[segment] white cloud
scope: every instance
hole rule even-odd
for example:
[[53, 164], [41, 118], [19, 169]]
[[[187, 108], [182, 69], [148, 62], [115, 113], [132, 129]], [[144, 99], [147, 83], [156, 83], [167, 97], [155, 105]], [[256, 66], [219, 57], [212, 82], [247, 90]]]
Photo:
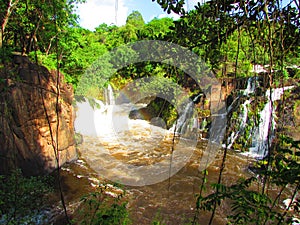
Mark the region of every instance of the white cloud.
[[116, 15], [117, 17], [117, 24], [118, 26], [123, 25], [127, 22], [126, 21], [128, 9], [125, 5], [123, 0], [118, 0], [118, 9], [116, 13], [115, 4], [116, 0], [88, 0], [86, 3], [82, 4], [78, 7], [77, 13], [79, 14], [80, 18], [79, 22], [81, 27], [83, 27], [92, 30], [96, 27], [103, 23], [109, 24], [116, 24]]
[[180, 17], [181, 16], [177, 14], [172, 12], [172, 13], [169, 14], [165, 13], [158, 15], [157, 18], [159, 19], [167, 17], [172, 18], [174, 20], [178, 20]]
[[[125, 24], [129, 11], [136, 10], [137, 1], [141, 1], [139, 0], [87, 0], [86, 3], [80, 4], [78, 7], [77, 13], [80, 17], [79, 24], [80, 22], [80, 26], [91, 30], [103, 23], [109, 24], [114, 24], [120, 26]], [[155, 17], [159, 18], [166, 17], [173, 18], [175, 20], [179, 19], [179, 15], [172, 13], [171, 14], [163, 13], [159, 5], [155, 6], [154, 7], [155, 3], [152, 3], [151, 0], [142, 0], [145, 1], [149, 1], [144, 7], [140, 8], [142, 15], [146, 17], [146, 23]], [[197, 3], [198, 2], [202, 3], [207, 0], [186, 0], [185, 10], [186, 9], [192, 10]], [[116, 23], [116, 16], [115, 3], [118, 2], [117, 19], [117, 24]], [[151, 17], [152, 11], [153, 13]]]
[[[187, 10], [191, 10], [195, 9], [195, 6], [199, 4], [198, 3], [199, 1], [201, 5], [202, 4], [207, 0], [185, 0], [185, 2], [184, 9]], [[174, 20], [178, 20], [180, 17], [181, 16], [177, 14], [173, 12], [172, 12], [169, 14], [168, 15], [165, 11], [164, 13], [157, 15], [153, 15], [150, 20], [154, 19], [155, 17], [161, 19], [159, 18], [169, 17], [173, 19]]]

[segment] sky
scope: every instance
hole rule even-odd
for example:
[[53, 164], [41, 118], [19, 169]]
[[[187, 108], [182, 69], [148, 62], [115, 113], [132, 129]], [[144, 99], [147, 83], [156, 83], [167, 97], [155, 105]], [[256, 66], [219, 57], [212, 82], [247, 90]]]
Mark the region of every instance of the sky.
[[[125, 24], [127, 16], [133, 11], [135, 10], [139, 11], [142, 15], [146, 23], [150, 21], [154, 18], [170, 17], [176, 20], [180, 16], [174, 13], [168, 15], [156, 2], [152, 2], [152, 0], [86, 0], [86, 3], [78, 5], [77, 13], [80, 18], [79, 23], [81, 27], [88, 29], [92, 31], [101, 24], [105, 23], [109, 25], [114, 24], [120, 26]], [[206, 0], [185, 0], [187, 4], [186, 5], [186, 9], [189, 10], [193, 9], [197, 2], [203, 2]], [[282, 0], [283, 5], [285, 5], [292, 0]], [[118, 2], [117, 6], [117, 12], [116, 9], [116, 2]]]
[[[125, 25], [127, 17], [131, 12], [135, 10], [139, 11], [142, 15], [146, 23], [150, 21], [155, 17], [160, 18], [167, 16], [178, 20], [179, 16], [173, 13], [169, 15], [165, 12], [161, 8], [156, 2], [152, 2], [152, 0], [104, 0], [86, 0], [86, 3], [81, 4], [78, 6], [77, 13], [80, 18], [79, 22], [81, 27], [91, 30], [103, 23], [105, 23], [109, 25], [113, 24], [117, 24], [118, 26]], [[188, 0], [189, 9], [191, 10], [198, 0]], [[116, 11], [116, 2], [118, 2], [117, 6], [117, 14]]]

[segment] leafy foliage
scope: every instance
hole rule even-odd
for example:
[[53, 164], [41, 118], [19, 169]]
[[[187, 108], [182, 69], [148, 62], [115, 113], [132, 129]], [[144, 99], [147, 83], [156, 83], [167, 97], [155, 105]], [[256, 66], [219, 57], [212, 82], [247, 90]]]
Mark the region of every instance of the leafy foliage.
[[215, 192], [204, 197], [200, 195], [197, 199], [197, 205], [200, 210], [212, 211], [215, 204], [219, 205], [226, 200], [231, 206], [231, 214], [228, 215], [229, 224], [267, 224], [285, 222], [287, 223], [292, 220], [293, 215], [297, 215], [299, 212], [299, 208], [291, 204], [283, 211], [279, 199], [288, 185], [295, 188], [294, 191], [290, 197], [295, 204], [300, 200], [295, 198], [299, 188], [300, 160], [300, 148], [299, 141], [295, 141], [285, 136], [281, 136], [275, 148], [273, 153], [267, 161], [259, 161], [255, 171], [262, 177], [267, 177], [270, 184], [268, 185], [274, 185], [281, 190], [276, 198], [272, 198], [266, 193], [254, 190], [253, 183], [256, 182], [260, 182], [254, 176], [247, 179], [242, 179], [236, 184], [230, 186], [226, 186], [222, 184], [213, 184], [212, 186]]
[[117, 193], [113, 200], [107, 193], [109, 185], [105, 185], [99, 187], [97, 191], [90, 193], [82, 198], [83, 206], [84, 210], [82, 212], [85, 217], [81, 224], [88, 224], [93, 225], [91, 224], [99, 225], [97, 224], [106, 225], [123, 225], [130, 224], [130, 221], [128, 217], [128, 212], [126, 207], [127, 203], [122, 200], [123, 196], [124, 196], [125, 192]]
[[296, 141], [289, 137], [282, 134], [277, 141], [276, 145], [274, 147], [273, 151], [268, 160], [268, 162], [262, 161], [258, 162], [258, 167], [263, 168], [266, 164], [270, 166], [270, 170], [264, 171], [261, 173], [269, 177], [270, 181], [278, 186], [295, 185], [300, 184], [300, 141]]
[[[273, 0], [266, 3], [264, 1], [250, 2], [236, 2], [230, 1], [224, 2], [216, 0], [207, 1], [203, 4], [198, 3], [194, 10], [186, 12], [176, 7], [182, 7], [185, 1], [178, 1], [166, 0], [164, 1], [157, 1], [165, 10], [172, 11], [177, 13], [181, 11], [183, 15], [180, 20], [174, 22], [175, 24], [174, 32], [169, 35], [169, 39], [181, 45], [189, 48], [201, 56], [209, 64], [216, 74], [226, 76], [230, 73], [234, 73], [237, 76], [243, 76], [248, 75], [252, 68], [252, 64], [272, 64], [279, 69], [293, 62], [299, 61], [299, 49], [297, 50], [299, 43], [299, 18], [295, 13], [298, 9], [294, 7], [292, 3], [297, 5], [296, 1], [291, 1], [284, 6], [280, 1]], [[237, 66], [237, 70], [232, 67]]]
[[15, 224], [34, 223], [34, 216], [38, 214], [39, 210], [43, 210], [42, 209], [45, 203], [46, 198], [46, 194], [52, 191], [52, 189], [48, 179], [50, 177], [29, 177], [27, 178], [22, 175], [20, 170], [15, 170], [11, 175], [7, 176], [1, 176], [0, 179], [0, 222], [7, 224]]
[[5, 0], [5, 4], [1, 5], [1, 15], [5, 15], [1, 19], [2, 30], [1, 31], [1, 41], [2, 45], [14, 45], [15, 50], [24, 53], [28, 53], [36, 48], [49, 53], [56, 37], [61, 34], [63, 29], [71, 24], [75, 24], [76, 17], [73, 13], [75, 3], [82, 1], [56, 0], [49, 0], [45, 1], [37, 0], [32, 1], [18, 0]]

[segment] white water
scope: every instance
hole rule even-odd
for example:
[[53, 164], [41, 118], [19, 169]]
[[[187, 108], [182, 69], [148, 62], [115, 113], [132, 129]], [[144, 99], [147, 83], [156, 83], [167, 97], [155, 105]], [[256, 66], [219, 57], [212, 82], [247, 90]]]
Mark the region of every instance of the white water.
[[[191, 156], [196, 145], [195, 140], [187, 140], [179, 137], [173, 138], [174, 132], [155, 126], [144, 120], [134, 120], [129, 118], [130, 111], [145, 107], [145, 104], [138, 104], [105, 105], [100, 101], [96, 101], [105, 108], [94, 108], [86, 101], [77, 104], [78, 109], [76, 113], [75, 130], [84, 136], [84, 142], [87, 142], [85, 149], [81, 149], [81, 155], [95, 171], [110, 180], [123, 183], [124, 184], [137, 186], [159, 182], [164, 180], [177, 172], [184, 166]], [[172, 168], [170, 168], [170, 161], [172, 158]]]
[[[142, 146], [149, 141], [154, 143], [158, 140], [163, 140], [174, 132], [175, 124], [169, 131], [160, 127], [154, 126], [148, 122], [143, 120], [131, 120], [128, 116], [131, 110], [135, 110], [146, 106], [144, 104], [136, 105], [130, 104], [114, 105], [115, 101], [112, 88], [110, 84], [105, 92], [105, 100], [106, 104], [100, 101], [96, 100], [100, 108], [92, 108], [87, 101], [76, 104], [78, 108], [75, 123], [75, 131], [84, 135], [97, 137], [101, 143], [118, 143], [125, 146], [134, 146], [138, 145]], [[258, 158], [262, 158], [266, 156], [268, 152], [268, 141], [271, 143], [276, 125], [275, 118], [275, 108], [272, 103], [280, 99], [284, 91], [294, 87], [285, 87], [268, 90], [265, 95], [268, 100], [260, 114], [260, 118], [259, 125], [253, 129], [251, 136], [252, 138], [252, 145], [246, 154], [252, 157]], [[193, 115], [194, 111], [193, 104], [200, 96], [199, 94], [195, 99], [187, 104], [177, 121], [175, 133], [185, 137], [193, 136], [198, 132], [193, 132], [199, 128], [198, 120]], [[247, 124], [248, 119], [248, 107], [252, 101], [248, 99], [241, 105], [242, 109], [239, 115], [239, 122], [236, 131], [233, 131], [227, 141], [228, 145], [230, 149], [234, 143], [243, 132]], [[255, 92], [256, 82], [256, 78], [248, 78], [247, 86], [242, 95], [247, 96]], [[127, 138], [125, 141], [123, 137]], [[146, 147], [151, 148], [150, 145]]]
[[274, 131], [276, 127], [275, 116], [276, 109], [273, 105], [274, 101], [280, 100], [281, 96], [283, 95], [284, 91], [293, 88], [293, 86], [288, 86], [288, 87], [272, 89], [273, 90], [267, 90], [266, 94], [267, 100], [267, 102], [263, 109], [260, 113], [260, 117], [259, 126], [254, 129], [254, 131], [252, 135], [252, 145], [247, 154], [253, 157], [258, 158], [264, 158], [268, 153], [268, 142], [271, 143], [273, 138]]
[[[194, 114], [193, 101], [196, 101], [200, 96], [199, 94], [194, 100], [187, 103], [185, 108], [182, 108], [181, 112], [176, 124], [176, 129], [174, 133], [175, 124], [170, 130], [159, 127], [153, 125], [147, 121], [130, 119], [129, 115], [132, 110], [136, 110], [146, 106], [141, 104], [137, 105], [132, 104], [106, 105], [99, 101], [100, 109], [93, 109], [88, 102], [80, 103], [75, 126], [76, 131], [86, 136], [87, 142], [92, 143], [90, 148], [83, 150], [82, 154], [95, 171], [112, 180], [116, 177], [122, 182], [127, 184], [134, 183], [140, 185], [148, 184], [156, 182], [159, 177], [165, 178], [169, 173], [169, 160], [171, 156], [171, 152], [175, 149], [173, 159], [180, 159], [182, 164], [173, 163], [172, 174], [189, 159], [189, 154], [193, 149], [199, 127], [198, 121]], [[274, 89], [270, 97], [270, 90], [265, 94], [269, 100], [260, 114], [261, 118], [259, 125], [252, 133], [253, 141], [253, 145], [247, 154], [253, 157], [263, 158], [267, 151], [266, 141], [268, 140], [268, 125], [272, 117], [271, 102], [279, 99], [283, 92], [283, 89]], [[229, 145], [226, 147], [231, 148], [233, 144], [243, 132], [249, 120], [248, 107], [251, 103], [251, 99], [247, 99], [241, 106], [241, 111], [239, 117], [238, 128], [231, 135], [228, 141]], [[247, 87], [242, 95], [247, 96], [255, 92], [256, 81], [254, 78], [248, 80]], [[185, 142], [176, 145], [172, 151], [172, 140], [175, 132], [175, 137], [181, 141], [189, 138], [193, 139], [191, 143]], [[111, 93], [107, 104], [115, 102], [111, 87], [106, 92]], [[155, 170], [151, 172], [151, 178], [147, 172], [149, 164]], [[220, 136], [220, 132], [215, 132], [214, 136], [210, 130], [211, 137]], [[81, 111], [87, 111], [87, 114], [81, 114]], [[221, 129], [225, 129], [224, 125]]]
[[[189, 131], [199, 128], [199, 124], [197, 118], [193, 115], [194, 113], [194, 104], [202, 94], [198, 94], [193, 100], [194, 101], [189, 102], [183, 112], [180, 116], [177, 121], [170, 130], [173, 131], [175, 129], [176, 133], [181, 134], [186, 134], [187, 132], [190, 133]], [[176, 130], [175, 127], [176, 125]]]
[[[276, 109], [274, 106], [274, 101], [280, 100], [281, 96], [283, 95], [284, 91], [293, 88], [293, 86], [288, 86], [288, 87], [272, 89], [273, 90], [267, 90], [265, 95], [267, 100], [266, 104], [262, 110], [259, 114], [260, 120], [258, 126], [254, 128], [251, 134], [252, 140], [252, 146], [250, 147], [248, 152], [242, 153], [245, 155], [256, 158], [262, 159], [267, 155], [268, 151], [268, 146], [272, 141], [274, 133], [276, 127], [275, 116]], [[255, 92], [257, 85], [257, 81], [255, 77], [250, 77], [247, 82], [247, 87], [242, 93], [242, 95], [248, 97], [241, 105], [242, 109], [239, 115], [239, 119], [238, 126], [235, 131], [232, 132], [227, 141], [227, 148], [231, 148], [234, 143], [244, 131], [248, 121], [253, 118], [248, 118], [248, 107], [251, 103], [251, 94]], [[227, 109], [232, 111], [232, 105]]]
[[113, 90], [110, 84], [108, 84], [108, 86], [105, 90], [104, 88], [104, 92], [105, 104], [108, 105], [115, 105], [115, 101], [114, 94]]
[[237, 131], [233, 131], [230, 136], [228, 140], [228, 144], [227, 148], [230, 149], [236, 140], [239, 136], [241, 132], [243, 132], [247, 123], [248, 115], [248, 106], [251, 102], [250, 100], [246, 100], [242, 105], [242, 110], [240, 114], [239, 113], [240, 122]]
[[[239, 123], [237, 128], [235, 132], [234, 130], [228, 138], [227, 143], [228, 143], [227, 148], [230, 149], [239, 136], [244, 130], [247, 124], [248, 114], [248, 105], [252, 102], [250, 101], [252, 100], [248, 99], [241, 105], [242, 109], [242, 110], [239, 115]], [[254, 93], [257, 85], [256, 82], [256, 78], [254, 77], [250, 77], [247, 82], [247, 86], [245, 90], [242, 93], [243, 96], [248, 96], [253, 93]], [[228, 112], [230, 112], [233, 108], [234, 102], [240, 98], [239, 95], [236, 100], [228, 107]]]
[[107, 106], [103, 104], [103, 102], [99, 100], [95, 100], [95, 101], [98, 105], [99, 106], [92, 107], [86, 98], [84, 102], [76, 102], [76, 118], [74, 123], [75, 131], [84, 135], [93, 136], [97, 136], [97, 135], [94, 123], [94, 114], [96, 113], [101, 114], [106, 112], [107, 110]]
[[253, 93], [254, 93], [257, 86], [257, 82], [255, 81], [257, 81], [256, 77], [250, 77], [247, 82], [247, 86], [243, 93], [244, 96], [248, 96]]

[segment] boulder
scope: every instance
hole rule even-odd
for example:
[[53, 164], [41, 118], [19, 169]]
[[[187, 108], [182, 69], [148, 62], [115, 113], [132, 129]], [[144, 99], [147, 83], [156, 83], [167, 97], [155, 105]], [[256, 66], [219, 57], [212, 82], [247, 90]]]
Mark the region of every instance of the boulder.
[[57, 71], [49, 72], [46, 68], [33, 63], [25, 56], [14, 56], [13, 63], [6, 65], [0, 72], [0, 124], [1, 128], [0, 135], [0, 174], [7, 173], [14, 168], [20, 168], [25, 175], [38, 175], [48, 173], [60, 166], [77, 158], [74, 135], [74, 114], [72, 105], [73, 95], [72, 87], [64, 82], [63, 75], [59, 73], [59, 81], [57, 81]]

